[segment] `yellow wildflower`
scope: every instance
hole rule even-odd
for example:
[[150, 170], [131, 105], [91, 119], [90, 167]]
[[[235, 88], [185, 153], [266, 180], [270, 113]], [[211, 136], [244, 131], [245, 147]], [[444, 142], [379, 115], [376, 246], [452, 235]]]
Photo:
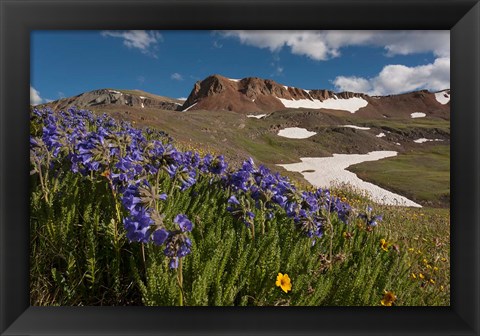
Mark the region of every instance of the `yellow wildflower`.
[[429, 280], [431, 284], [435, 284], [435, 280], [433, 279], [431, 279]]
[[421, 273], [419, 273], [419, 277], [420, 279], [424, 279], [425, 278], [423, 274]]
[[381, 247], [384, 251], [388, 251], [388, 243], [385, 239], [381, 239], [380, 242]]
[[276, 281], [276, 286], [281, 287], [282, 290], [286, 293], [291, 290], [292, 287], [290, 278], [289, 278], [288, 274], [286, 274], [278, 273], [278, 275]]
[[414, 279], [418, 278], [417, 277], [414, 272], [413, 274], [412, 272], [411, 277]]
[[384, 294], [383, 298], [380, 302], [382, 306], [392, 306], [396, 300], [397, 298], [395, 294], [391, 291], [388, 291], [384, 290]]

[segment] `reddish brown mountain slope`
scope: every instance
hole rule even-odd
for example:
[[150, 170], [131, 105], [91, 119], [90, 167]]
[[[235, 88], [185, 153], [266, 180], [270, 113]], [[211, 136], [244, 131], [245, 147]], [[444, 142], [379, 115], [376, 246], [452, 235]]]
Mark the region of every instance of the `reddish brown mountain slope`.
[[[240, 113], [262, 113], [287, 109], [280, 99], [285, 99], [292, 102], [297, 102], [301, 100], [307, 101], [309, 106], [318, 109], [317, 105], [321, 102], [344, 99], [356, 98], [364, 100], [366, 106], [358, 109], [355, 113], [360, 116], [371, 117], [400, 117], [411, 118], [411, 113], [418, 112], [425, 113], [427, 117], [431, 116], [449, 119], [450, 103], [442, 104], [435, 98], [435, 94], [425, 90], [397, 95], [374, 97], [361, 93], [345, 92], [337, 93], [327, 90], [306, 90], [282, 85], [272, 80], [253, 77], [235, 80], [218, 75], [212, 75], [203, 80], [196, 83], [188, 98], [180, 110], [199, 110], [232, 111]], [[348, 114], [353, 112], [330, 107], [325, 109]]]

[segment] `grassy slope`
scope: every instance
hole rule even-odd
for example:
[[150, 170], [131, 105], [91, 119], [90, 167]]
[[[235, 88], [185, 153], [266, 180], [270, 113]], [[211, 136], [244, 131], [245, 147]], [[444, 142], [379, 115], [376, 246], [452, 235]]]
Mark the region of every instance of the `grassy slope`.
[[[175, 139], [180, 148], [197, 150], [225, 155], [232, 163], [238, 163], [249, 156], [269, 167], [301, 182], [306, 183], [301, 174], [286, 171], [275, 164], [298, 162], [301, 157], [319, 157], [328, 156], [334, 153], [365, 153], [376, 150], [392, 150], [400, 152], [398, 157], [359, 165], [352, 169], [361, 178], [423, 203], [438, 206], [448, 206], [449, 198], [449, 160], [448, 151], [450, 124], [448, 120], [431, 118], [403, 119], [365, 119], [350, 113], [290, 110], [276, 112], [263, 119], [248, 118], [238, 113], [223, 111], [189, 111], [185, 112], [163, 111], [156, 109], [138, 109], [113, 107], [113, 109], [99, 109], [98, 112], [106, 112], [117, 118], [133, 121], [136, 126], [151, 126], [164, 130]], [[289, 139], [277, 136], [278, 130], [286, 127], [303, 127], [318, 133], [309, 139]], [[441, 147], [446, 149], [439, 154], [431, 143], [416, 144], [412, 141], [421, 137], [445, 139]], [[359, 130], [341, 127], [341, 125], [368, 126], [371, 130]], [[375, 137], [382, 131], [388, 136], [381, 138]], [[402, 143], [399, 147], [396, 142]]]
[[[400, 251], [406, 251], [411, 269], [407, 276], [411, 282], [417, 284], [416, 294], [419, 300], [425, 304], [427, 300], [439, 300], [449, 306], [450, 299], [449, 295], [450, 291], [450, 209], [425, 207], [421, 208], [415, 208], [391, 206], [378, 206], [373, 206], [374, 214], [383, 214], [383, 219], [375, 229], [380, 234], [390, 243], [398, 247]], [[347, 186], [341, 186], [332, 190], [337, 195], [358, 209], [363, 209], [368, 205], [372, 206], [369, 200]], [[399, 292], [398, 297], [406, 294]], [[403, 279], [399, 275], [398, 282]]]
[[382, 187], [406, 196], [424, 205], [431, 206], [435, 206], [448, 207], [450, 202], [450, 147], [443, 145], [434, 145], [426, 144], [425, 148], [403, 153], [395, 157], [378, 161], [361, 163], [350, 167], [349, 170], [355, 173], [362, 179], [367, 180]]
[[[385, 289], [393, 290], [399, 298], [398, 304], [431, 305], [449, 305], [449, 258], [450, 250], [449, 246], [450, 236], [449, 210], [427, 208], [417, 209], [382, 206], [374, 206], [374, 213], [382, 213], [385, 219], [374, 230], [392, 244], [397, 245], [403, 253], [407, 250], [412, 274], [404, 274], [396, 273], [385, 285]], [[208, 120], [204, 115], [196, 114], [194, 118], [187, 115], [166, 113], [161, 116], [155, 116], [158, 123], [166, 125], [170, 133], [182, 134], [185, 142], [189, 137], [209, 143], [209, 139], [227, 139], [227, 141], [215, 142], [211, 144], [221, 151], [222, 145], [230, 149], [237, 147], [236, 141], [245, 141], [243, 151], [250, 152], [257, 158], [276, 160], [281, 152], [294, 160], [291, 151], [298, 152], [298, 141], [276, 137], [273, 132], [262, 133], [263, 126], [255, 120], [246, 120], [244, 127], [238, 128], [241, 123], [241, 117], [237, 116], [227, 121], [218, 121], [218, 115], [213, 114]], [[446, 158], [450, 153], [446, 150], [449, 146], [435, 146], [431, 144], [424, 144], [414, 147], [426, 149], [422, 151], [409, 151], [395, 159], [401, 159], [397, 166], [404, 167], [390, 177], [389, 183], [400, 178], [404, 168], [412, 169], [420, 165], [420, 174], [426, 169], [445, 170]], [[73, 220], [69, 226], [60, 217], [58, 213], [51, 214], [61, 225], [58, 231], [47, 232], [54, 235], [50, 241], [60, 248], [65, 247], [61, 243], [68, 242], [73, 255], [86, 253], [85, 259], [91, 251], [104, 253], [106, 244], [102, 245], [103, 241], [108, 242], [110, 237], [108, 227], [99, 235], [91, 235], [104, 239], [90, 249], [78, 248], [78, 244], [62, 231], [65, 226], [72, 230], [85, 230], [85, 235], [94, 231], [88, 231], [88, 225], [74, 225], [78, 219], [68, 214], [60, 213]], [[350, 291], [338, 294], [344, 300], [328, 302], [341, 305], [355, 303], [351, 296], [373, 293], [364, 289], [372, 284], [359, 274], [352, 272], [352, 277], [358, 281], [343, 281], [344, 287]], [[86, 186], [80, 196], [87, 198], [82, 202], [72, 199], [71, 203], [80, 207], [84, 204], [90, 205], [79, 214], [82, 220], [87, 221], [87, 213], [92, 220], [92, 224], [98, 222], [97, 217], [91, 213], [91, 204], [100, 204], [91, 200], [95, 195], [94, 188]], [[68, 262], [61, 259], [60, 266], [54, 265], [58, 271], [66, 267], [66, 275], [72, 277], [74, 272], [79, 276], [71, 283], [78, 284], [77, 280], [83, 276], [83, 270], [74, 263], [70, 266], [70, 255], [63, 250], [56, 251], [49, 246], [44, 250], [55, 255], [68, 256]], [[63, 304], [62, 300], [50, 302], [55, 298], [45, 296], [44, 285], [49, 283], [43, 279], [35, 282], [39, 287], [32, 286], [33, 291], [32, 300], [39, 304]], [[334, 192], [359, 209], [363, 209], [370, 202], [345, 188]], [[103, 283], [102, 278], [92, 282], [91, 288], [85, 288], [86, 295], [91, 298], [91, 290], [103, 300], [105, 289], [98, 285]], [[59, 278], [51, 286], [57, 293], [62, 292], [69, 301], [72, 289]], [[316, 287], [323, 290], [325, 284], [330, 284], [331, 288], [341, 288], [337, 280], [344, 278], [338, 273], [328, 277], [319, 277], [326, 282]], [[138, 297], [134, 295], [122, 295], [121, 304], [131, 304], [138, 301]], [[139, 259], [138, 245], [127, 245], [128, 255], [133, 254]], [[93, 253], [94, 257], [110, 266], [110, 256], [101, 255]], [[384, 287], [379, 287], [375, 294], [378, 298], [369, 298], [373, 304], [378, 304]], [[344, 257], [351, 258], [353, 252], [346, 250], [338, 254], [340, 262]], [[355, 234], [353, 240], [340, 238], [338, 241], [347, 246], [359, 237]], [[67, 190], [83, 183], [69, 181], [64, 185]], [[128, 278], [118, 286], [120, 290], [126, 290], [121, 285], [129, 285], [126, 289], [134, 288], [128, 283], [132, 280]], [[113, 212], [113, 208], [103, 205], [94, 209], [102, 208], [101, 213]], [[50, 276], [52, 264], [46, 264], [47, 269], [42, 274]], [[388, 160], [376, 162], [378, 167], [385, 164], [393, 164]], [[295, 288], [299, 288], [300, 279], [297, 275], [294, 279]], [[78, 197], [75, 192], [64, 192], [65, 196]], [[31, 230], [32, 234], [44, 237], [39, 230]], [[109, 274], [103, 267], [98, 276]], [[202, 128], [216, 129], [216, 133], [202, 130]], [[92, 304], [111, 304], [110, 302], [96, 301]], [[120, 303], [112, 292], [112, 302]], [[232, 132], [231, 125], [235, 125], [239, 131]], [[203, 222], [196, 218], [197, 229]], [[374, 176], [383, 170], [378, 169], [370, 175]], [[39, 213], [49, 213], [44, 209], [39, 207]], [[108, 204], [108, 199], [102, 196], [100, 199]], [[371, 247], [379, 247], [376, 239]], [[199, 289], [195, 291], [192, 284], [192, 293], [200, 293]], [[192, 207], [192, 217], [198, 211]], [[128, 267], [128, 259], [125, 259], [124, 267]], [[72, 211], [70, 206], [61, 211]], [[85, 274], [98, 274], [87, 270]], [[107, 288], [113, 291], [114, 283]], [[421, 185], [431, 180], [423, 179]], [[205, 188], [204, 192], [209, 192], [212, 188]], [[363, 245], [359, 248], [363, 253], [365, 249]], [[32, 252], [37, 259], [41, 255]], [[72, 259], [78, 263], [84, 259]], [[353, 302], [346, 302], [344, 298], [349, 298]], [[397, 283], [403, 283], [398, 287], [392, 286]], [[85, 302], [75, 302], [72, 304], [85, 304]], [[226, 196], [219, 200], [225, 203]], [[410, 288], [410, 284], [415, 284], [415, 289]], [[239, 139], [232, 139], [232, 135], [236, 135]], [[207, 200], [202, 196], [195, 199]], [[99, 195], [103, 195], [105, 191], [99, 191]], [[211, 250], [216, 252], [216, 244]], [[289, 270], [292, 276], [297, 273]], [[365, 269], [372, 269], [371, 264]], [[79, 236], [87, 241], [87, 237]], [[52, 261], [50, 257], [44, 260]], [[252, 293], [259, 293], [255, 289]], [[152, 279], [158, 279], [155, 275]], [[211, 211], [207, 212], [211, 216]], [[184, 123], [188, 120], [189, 124]]]

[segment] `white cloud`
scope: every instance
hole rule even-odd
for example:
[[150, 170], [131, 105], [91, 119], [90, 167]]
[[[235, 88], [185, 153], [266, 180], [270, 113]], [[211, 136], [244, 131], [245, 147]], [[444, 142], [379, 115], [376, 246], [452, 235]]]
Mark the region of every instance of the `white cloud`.
[[426, 89], [432, 91], [438, 91], [450, 87], [450, 58], [445, 57], [441, 58], [437, 58], [433, 63], [429, 64], [412, 67], [408, 67], [403, 65], [386, 65], [377, 76], [368, 79], [360, 77], [350, 77], [340, 76], [336, 77], [333, 83], [338, 90], [345, 91], [363, 92], [372, 95], [383, 95], [394, 94], [422, 89]]
[[182, 75], [178, 73], [174, 73], [170, 76], [171, 78], [171, 79], [179, 81], [182, 81], [184, 79]]
[[267, 48], [274, 53], [287, 46], [293, 54], [306, 56], [314, 60], [326, 60], [340, 56], [342, 47], [353, 46], [371, 46], [382, 47], [388, 56], [399, 55], [404, 55], [416, 53], [430, 52], [439, 57], [449, 57], [450, 51], [450, 31], [444, 31], [252, 31], [239, 30], [235, 31], [223, 31], [217, 32], [224, 37], [238, 38], [244, 44], [261, 48]]
[[31, 86], [30, 87], [30, 104], [32, 105], [36, 105], [40, 104], [44, 102], [44, 99], [40, 96], [40, 92]]
[[126, 47], [130, 48], [134, 48], [139, 50], [143, 53], [152, 56], [156, 58], [156, 53], [158, 43], [162, 38], [161, 34], [156, 31], [134, 30], [130, 30], [126, 31], [102, 31], [101, 35], [105, 37], [114, 37], [123, 39], [123, 43]]
[[361, 92], [364, 93], [369, 92], [371, 89], [371, 84], [367, 79], [359, 77], [353, 77], [355, 76], [350, 77], [338, 76], [334, 81], [335, 86], [343, 91]]

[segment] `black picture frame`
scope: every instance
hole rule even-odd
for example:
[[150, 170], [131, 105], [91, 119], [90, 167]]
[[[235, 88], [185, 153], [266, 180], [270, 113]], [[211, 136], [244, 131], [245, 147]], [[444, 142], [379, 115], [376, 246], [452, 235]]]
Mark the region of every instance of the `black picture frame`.
[[[1, 47], [0, 119], [0, 334], [5, 335], [243, 335], [360, 335], [479, 335], [480, 297], [479, 245], [480, 231], [479, 211], [480, 67], [480, 3], [471, 0], [391, 1], [362, 0], [316, 1], [305, 0], [295, 1], [275, 0], [245, 1], [146, 1], [0, 0]], [[28, 177], [29, 173], [28, 138], [30, 31], [42, 29], [352, 29], [446, 29], [451, 31], [451, 191], [451, 249], [451, 307], [394, 307], [390, 309], [358, 307], [286, 307], [241, 308], [198, 307], [29, 307], [29, 251], [28, 232], [29, 200]]]

